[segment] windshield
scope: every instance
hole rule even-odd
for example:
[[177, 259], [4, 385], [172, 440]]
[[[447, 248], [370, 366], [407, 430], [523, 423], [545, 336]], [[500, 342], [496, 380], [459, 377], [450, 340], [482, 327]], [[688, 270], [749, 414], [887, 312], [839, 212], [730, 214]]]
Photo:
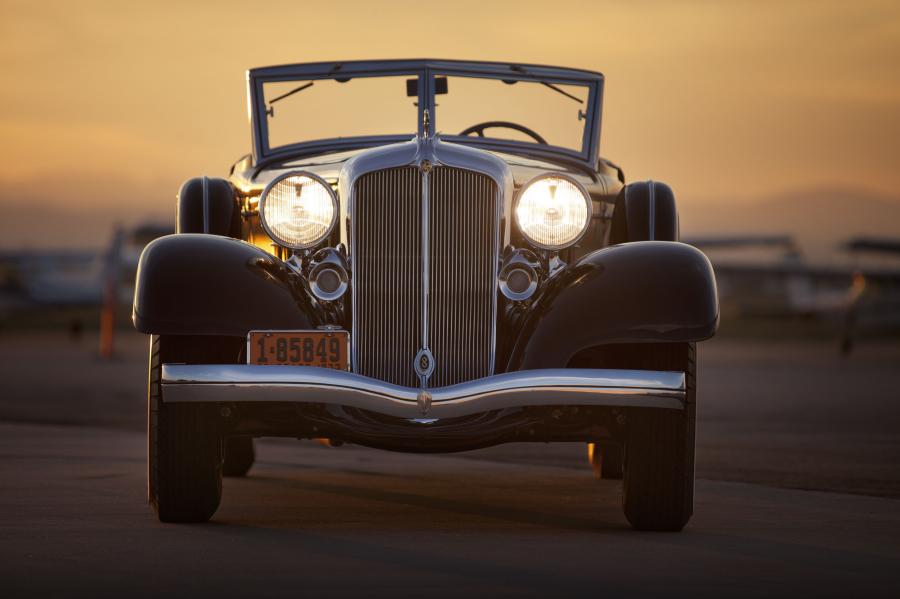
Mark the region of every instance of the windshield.
[[541, 153], [562, 151], [587, 160], [596, 149], [594, 114], [599, 112], [599, 76], [546, 67], [521, 67], [491, 63], [471, 63], [471, 69], [453, 61], [423, 64], [405, 62], [401, 68], [374, 70], [383, 63], [361, 63], [333, 64], [326, 74], [320, 71], [330, 65], [301, 65], [251, 70], [251, 93], [259, 156], [288, 154], [302, 147], [317, 152], [349, 147], [363, 147], [406, 140], [421, 132], [425, 107], [429, 109], [431, 130], [455, 141], [508, 151], [532, 148]]
[[277, 81], [263, 83], [263, 91], [266, 108], [269, 147], [273, 149], [306, 141], [363, 136], [398, 135], [414, 136], [417, 128], [417, 115], [416, 98], [406, 97], [406, 81], [414, 75], [380, 77], [356, 77], [342, 82], [334, 79]]
[[582, 147], [589, 88], [583, 85], [571, 85], [462, 76], [447, 76], [447, 94], [436, 96], [436, 129], [444, 135], [459, 135], [465, 132], [469, 135], [495, 139], [547, 144], [579, 151]]

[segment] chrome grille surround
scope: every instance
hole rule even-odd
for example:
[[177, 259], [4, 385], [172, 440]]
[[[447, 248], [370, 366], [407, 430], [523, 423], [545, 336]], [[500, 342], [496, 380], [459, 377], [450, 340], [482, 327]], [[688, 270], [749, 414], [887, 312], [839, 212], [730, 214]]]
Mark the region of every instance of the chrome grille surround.
[[[353, 320], [351, 361], [354, 372], [399, 385], [441, 387], [488, 376], [494, 371], [497, 288], [502, 195], [495, 179], [474, 170], [426, 163], [424, 167], [417, 165], [391, 167], [360, 174], [351, 188], [350, 226]], [[414, 364], [422, 349], [434, 356], [435, 368], [430, 377], [418, 375]]]

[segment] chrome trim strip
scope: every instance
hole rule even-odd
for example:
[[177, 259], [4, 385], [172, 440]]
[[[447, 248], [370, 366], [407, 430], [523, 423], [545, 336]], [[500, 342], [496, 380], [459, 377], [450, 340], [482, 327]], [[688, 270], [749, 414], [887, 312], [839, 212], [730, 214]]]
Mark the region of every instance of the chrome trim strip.
[[210, 232], [209, 195], [209, 178], [205, 175], [202, 179], [202, 192], [203, 214], [203, 232], [207, 234]]
[[[287, 366], [163, 364], [162, 371], [163, 399], [167, 402], [281, 402], [337, 405], [358, 408], [407, 419], [421, 417], [422, 411], [417, 403], [420, 389], [394, 385], [353, 373], [313, 367]], [[428, 414], [430, 418], [450, 418], [501, 409], [531, 406], [578, 405], [684, 409], [686, 384], [684, 372], [590, 369], [544, 369], [500, 374], [447, 387], [430, 389], [431, 405]]]
[[421, 373], [414, 363], [413, 367], [419, 375], [420, 388], [427, 388], [428, 379], [434, 367], [434, 359], [429, 348], [429, 311], [430, 289], [430, 204], [431, 164], [428, 160], [424, 160], [419, 167], [422, 172], [421, 185], [421, 206], [422, 210], [421, 221], [421, 236], [422, 298], [421, 312], [422, 332], [422, 345], [414, 360], [418, 360], [423, 351], [430, 358], [431, 366], [426, 374]]
[[[512, 210], [511, 206], [504, 208], [504, 189], [498, 184], [496, 188], [495, 197], [495, 228], [493, 254], [494, 266], [492, 284], [494, 291], [491, 309], [492, 309], [491, 346], [489, 368], [489, 372], [493, 374], [496, 368], [496, 361], [497, 333], [499, 321], [498, 302], [499, 297], [496, 291], [499, 286], [499, 278], [501, 247], [501, 236], [505, 232], [501, 232], [501, 227], [509, 227], [509, 219], [504, 218], [504, 209]], [[512, 189], [508, 194], [512, 195]]]
[[655, 195], [655, 184], [651, 179], [648, 182], [648, 240], [655, 240], [655, 218], [656, 214]]

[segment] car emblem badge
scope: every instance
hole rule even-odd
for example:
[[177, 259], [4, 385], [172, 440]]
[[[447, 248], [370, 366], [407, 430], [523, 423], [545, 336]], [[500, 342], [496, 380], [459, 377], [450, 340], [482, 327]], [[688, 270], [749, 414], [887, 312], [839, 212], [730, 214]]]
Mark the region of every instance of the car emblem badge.
[[416, 373], [424, 383], [430, 377], [434, 370], [435, 365], [433, 356], [428, 348], [422, 348], [416, 355], [414, 362], [414, 368]]
[[422, 415], [426, 415], [430, 409], [432, 402], [432, 396], [430, 392], [424, 389], [419, 391], [417, 398], [417, 405]]

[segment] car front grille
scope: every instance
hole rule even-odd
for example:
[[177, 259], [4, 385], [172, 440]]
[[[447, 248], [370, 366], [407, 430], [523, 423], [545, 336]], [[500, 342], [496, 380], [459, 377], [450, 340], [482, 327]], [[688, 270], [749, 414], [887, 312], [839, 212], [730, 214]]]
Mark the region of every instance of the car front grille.
[[[419, 386], [419, 380], [414, 368], [414, 359], [424, 343], [426, 322], [428, 346], [434, 357], [435, 367], [427, 386], [439, 387], [488, 376], [493, 370], [498, 242], [498, 186], [489, 177], [472, 171], [437, 165], [426, 176], [416, 167], [391, 168], [364, 174], [357, 179], [353, 189], [351, 238], [353, 303], [352, 359], [355, 372], [399, 385]], [[428, 176], [427, 239], [423, 232], [424, 203], [423, 178]], [[426, 284], [423, 266], [427, 268], [428, 303], [425, 311], [423, 294]]]

